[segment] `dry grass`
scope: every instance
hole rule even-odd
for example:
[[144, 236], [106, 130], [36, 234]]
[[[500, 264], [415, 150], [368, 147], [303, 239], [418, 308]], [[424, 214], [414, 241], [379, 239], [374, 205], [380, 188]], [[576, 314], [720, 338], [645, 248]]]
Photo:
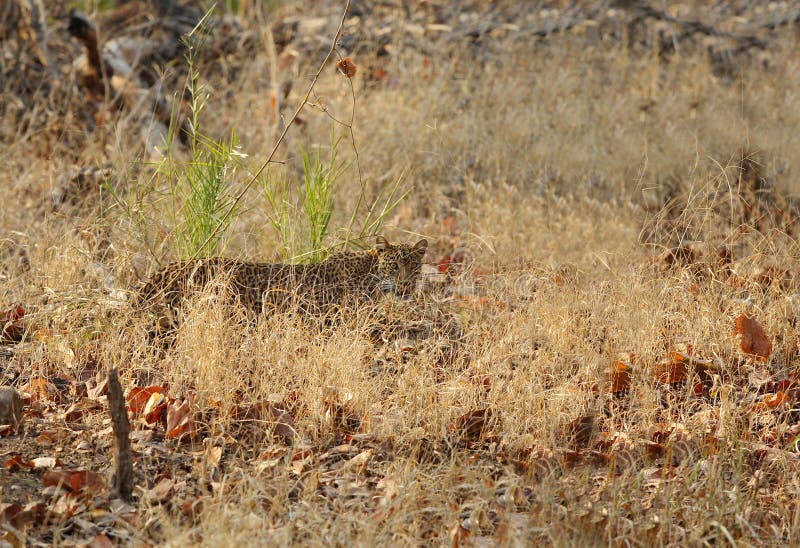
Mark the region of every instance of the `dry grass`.
[[[194, 394], [201, 435], [191, 449], [167, 439], [154, 450], [142, 445], [137, 478], [152, 485], [160, 469], [187, 483], [176, 487], [175, 501], [198, 497], [203, 506], [195, 517], [142, 500], [134, 538], [175, 545], [200, 544], [421, 544], [480, 539], [513, 545], [543, 542], [558, 546], [613, 544], [797, 544], [800, 540], [795, 410], [754, 410], [764, 396], [752, 380], [755, 371], [777, 380], [798, 369], [797, 276], [800, 271], [796, 234], [722, 210], [741, 195], [741, 157], [752, 151], [780, 196], [791, 196], [800, 166], [800, 114], [796, 107], [800, 76], [797, 35], [787, 31], [774, 47], [769, 68], [745, 56], [733, 77], [716, 77], [699, 47], [663, 63], [650, 51], [568, 35], [535, 45], [502, 43], [501, 54], [477, 62], [470, 48], [456, 47], [425, 58], [409, 49], [383, 62], [392, 84], [355, 82], [357, 94], [355, 133], [364, 180], [371, 194], [402, 176], [411, 192], [392, 217], [388, 236], [410, 240], [420, 233], [431, 241], [427, 259], [434, 267], [443, 256], [464, 252], [467, 264], [442, 294], [426, 288], [415, 306], [391, 308], [376, 317], [362, 312], [328, 328], [287, 313], [247, 323], [206, 294], [190, 307], [175, 344], [162, 354], [125, 329], [124, 291], [137, 280], [137, 268], [169, 258], [167, 218], [149, 219], [148, 238], [108, 194], [100, 205], [51, 212], [48, 191], [69, 164], [111, 163], [113, 185], [120, 193], [151, 184], [147, 166], [138, 166], [139, 138], [119, 123], [76, 138], [86, 146], [61, 155], [72, 139], [67, 122], [55, 119], [38, 135], [7, 145], [0, 155], [0, 235], [0, 305], [22, 302], [41, 336], [0, 363], [15, 384], [36, 376], [79, 378], [94, 362], [117, 367], [128, 384], [169, 382], [172, 395]], [[258, 85], [266, 60], [259, 55], [232, 82], [212, 81], [208, 128], [224, 136], [232, 125], [250, 158], [264, 158], [273, 141], [267, 93]], [[276, 240], [254, 191], [226, 241], [226, 253], [274, 261]], [[684, 384], [666, 387], [654, 380], [654, 370], [668, 352], [689, 346], [721, 368], [699, 397], [693, 391], [704, 378], [693, 372]], [[732, 334], [734, 317], [746, 309], [761, 322], [776, 348], [767, 363], [755, 365], [743, 357]], [[240, 422], [235, 409], [267, 401], [288, 410], [294, 418], [294, 440], [288, 443], [267, 424]], [[352, 96], [340, 73], [326, 70], [316, 93], [340, 120], [349, 117]], [[652, 252], [685, 240], [700, 241], [700, 267], [653, 265]], [[327, 144], [331, 118], [309, 107], [292, 143]], [[636, 353], [629, 393], [610, 395], [605, 373], [620, 354]], [[587, 414], [596, 417], [592, 441], [571, 449], [564, 425]], [[337, 192], [337, 212], [350, 212], [359, 183], [354, 166]], [[489, 410], [481, 433], [461, 435], [458, 418], [482, 408]], [[722, 242], [735, 251], [734, 275], [705, 257]], [[458, 323], [464, 337], [450, 346], [442, 317]], [[399, 328], [376, 340], [370, 330], [390, 317]], [[765, 261], [779, 265], [789, 278], [757, 276]], [[410, 325], [423, 325], [423, 336], [397, 334]], [[291, 164], [269, 168], [271, 177], [292, 172]], [[313, 74], [313, 60], [303, 60], [298, 74]], [[76, 360], [65, 359], [62, 341], [75, 352]], [[219, 463], [210, 455], [215, 446], [223, 449]]]

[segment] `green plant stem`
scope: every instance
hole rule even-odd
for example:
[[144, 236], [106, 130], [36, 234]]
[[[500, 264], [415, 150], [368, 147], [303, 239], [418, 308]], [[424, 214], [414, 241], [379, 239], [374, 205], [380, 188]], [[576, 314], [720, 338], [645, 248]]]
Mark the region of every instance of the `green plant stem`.
[[292, 117], [286, 125], [267, 158], [256, 172], [248, 181], [236, 196], [217, 226], [196, 251], [192, 258], [197, 258], [217, 234], [221, 227], [227, 223], [244, 196], [252, 186], [263, 171], [272, 161], [279, 147], [284, 140], [289, 130], [292, 126], [300, 112], [308, 102], [310, 96], [320, 75], [336, 48], [336, 45], [342, 32], [344, 23], [352, 0], [347, 0], [340, 22], [330, 48], [315, 75], [302, 101], [295, 111]]

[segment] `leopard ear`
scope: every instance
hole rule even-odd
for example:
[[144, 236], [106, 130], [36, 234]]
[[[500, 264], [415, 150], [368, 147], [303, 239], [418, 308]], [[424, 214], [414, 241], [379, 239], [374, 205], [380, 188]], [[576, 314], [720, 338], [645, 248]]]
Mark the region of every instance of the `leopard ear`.
[[376, 248], [379, 250], [383, 251], [389, 248], [391, 245], [385, 237], [379, 235], [376, 239]]
[[421, 256], [425, 254], [428, 244], [427, 240], [426, 239], [422, 239], [415, 244], [412, 249], [416, 252], [421, 255]]

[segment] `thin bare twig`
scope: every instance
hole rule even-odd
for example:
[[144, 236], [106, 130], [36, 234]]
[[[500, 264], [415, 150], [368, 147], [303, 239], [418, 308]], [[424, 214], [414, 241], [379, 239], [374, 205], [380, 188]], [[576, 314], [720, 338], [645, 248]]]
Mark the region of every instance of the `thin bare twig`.
[[227, 222], [245, 195], [265, 169], [270, 164], [279, 147], [284, 141], [289, 130], [292, 126], [303, 108], [307, 104], [319, 77], [336, 49], [337, 44], [342, 32], [344, 23], [352, 0], [347, 0], [343, 12], [339, 25], [332, 42], [329, 50], [316, 73], [302, 101], [286, 125], [267, 158], [256, 172], [237, 194], [224, 215], [211, 233], [195, 252], [192, 258], [197, 258], [210, 241], [217, 236], [218, 232]]

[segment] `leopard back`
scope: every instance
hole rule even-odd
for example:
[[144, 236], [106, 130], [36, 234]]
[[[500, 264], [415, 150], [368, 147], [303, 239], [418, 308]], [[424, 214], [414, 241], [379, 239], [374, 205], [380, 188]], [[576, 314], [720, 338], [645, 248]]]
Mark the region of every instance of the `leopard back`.
[[229, 258], [217, 257], [185, 260], [169, 264], [155, 273], [139, 291], [137, 301], [140, 307], [157, 309], [163, 306], [172, 309], [179, 307], [181, 302], [203, 288], [213, 280], [221, 280], [242, 305], [255, 313], [284, 307], [291, 303], [299, 304], [307, 311], [320, 311], [336, 306], [373, 300], [387, 293], [406, 297], [412, 292], [420, 275], [422, 261], [427, 248], [427, 240], [421, 240], [415, 244], [390, 244], [384, 237], [378, 237], [376, 247], [365, 251], [345, 251], [334, 253], [320, 263], [301, 265], [277, 263], [251, 263]]

